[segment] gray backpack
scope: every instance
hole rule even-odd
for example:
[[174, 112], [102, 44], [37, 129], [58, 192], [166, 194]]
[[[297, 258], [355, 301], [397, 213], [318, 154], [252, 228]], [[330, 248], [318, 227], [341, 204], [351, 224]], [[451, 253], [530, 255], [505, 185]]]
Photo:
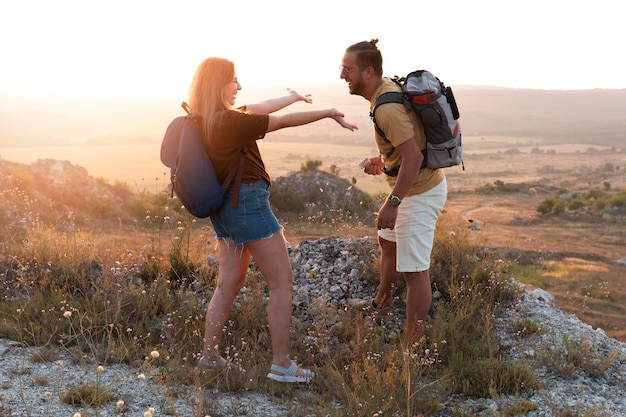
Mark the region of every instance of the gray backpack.
[[[461, 165], [465, 169], [462, 158], [462, 145], [460, 124], [458, 120], [460, 115], [451, 88], [446, 86], [430, 72], [423, 70], [417, 70], [404, 77], [395, 76], [392, 80], [402, 88], [402, 92], [389, 92], [381, 94], [377, 99], [370, 115], [378, 134], [386, 140], [386, 136], [376, 123], [375, 112], [379, 106], [388, 103], [400, 103], [405, 105], [407, 112], [415, 111], [422, 122], [424, 128], [427, 144], [427, 148], [423, 150], [424, 160], [421, 168], [443, 168]], [[384, 172], [388, 175], [396, 176], [400, 167], [398, 166]], [[387, 157], [391, 156], [396, 148], [392, 148]]]

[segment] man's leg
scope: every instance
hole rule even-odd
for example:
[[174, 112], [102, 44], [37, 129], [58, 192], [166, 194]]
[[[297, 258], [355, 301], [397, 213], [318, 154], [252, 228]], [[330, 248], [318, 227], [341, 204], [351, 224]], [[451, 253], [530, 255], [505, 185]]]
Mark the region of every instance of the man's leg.
[[429, 270], [418, 272], [404, 272], [407, 287], [406, 298], [406, 326], [405, 333], [403, 337], [402, 346], [404, 350], [410, 349], [417, 343], [419, 343], [424, 334], [425, 323], [432, 301], [432, 294]]
[[375, 307], [378, 309], [390, 307], [399, 274], [396, 270], [396, 243], [379, 237], [379, 242], [381, 250], [380, 267], [380, 281], [374, 301]]
[[415, 343], [419, 343], [424, 334], [425, 324], [432, 300], [432, 292], [430, 278], [430, 261], [434, 239], [435, 230], [438, 217], [445, 204], [447, 193], [447, 185], [444, 179], [439, 185], [424, 193], [405, 198], [400, 206], [396, 223], [396, 234], [398, 245], [397, 254], [398, 270], [403, 271], [407, 286], [406, 305], [406, 327], [403, 339], [403, 349], [410, 349], [414, 347]]

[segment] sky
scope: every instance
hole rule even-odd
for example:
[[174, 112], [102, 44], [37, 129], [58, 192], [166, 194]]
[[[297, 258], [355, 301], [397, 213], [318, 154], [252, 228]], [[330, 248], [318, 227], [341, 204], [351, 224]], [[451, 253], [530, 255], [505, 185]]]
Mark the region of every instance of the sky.
[[197, 65], [208, 56], [221, 56], [235, 61], [238, 78], [245, 88], [273, 85], [292, 86], [318, 83], [344, 85], [339, 78], [338, 67], [346, 47], [358, 41], [376, 38], [383, 54], [385, 75], [403, 75], [415, 69], [428, 69], [449, 85], [472, 85], [546, 89], [626, 89], [626, 61], [623, 57], [624, 27], [621, 0], [569, 1], [551, 0], [504, 1], [500, 0], [398, 0], [387, 2], [364, 0], [271, 1], [157, 0], [111, 0], [107, 1], [71, 0], [0, 0], [0, 36], [1, 42], [0, 96], [13, 95], [42, 99], [48, 97], [113, 100], [155, 99], [168, 95], [184, 96]]

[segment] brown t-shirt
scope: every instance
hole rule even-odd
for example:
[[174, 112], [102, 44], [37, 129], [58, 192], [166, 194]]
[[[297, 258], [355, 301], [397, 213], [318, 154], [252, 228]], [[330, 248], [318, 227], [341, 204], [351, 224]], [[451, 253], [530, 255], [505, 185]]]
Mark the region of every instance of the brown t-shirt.
[[[390, 142], [385, 141], [374, 129], [374, 136], [378, 150], [387, 169], [392, 169], [401, 163], [401, 154], [396, 150], [387, 158], [387, 154], [391, 149], [414, 137], [420, 149], [426, 149], [426, 138], [421, 121], [413, 111], [407, 113], [403, 104], [395, 103], [388, 103], [376, 108], [376, 121]], [[417, 179], [408, 191], [407, 196], [420, 194], [437, 186], [445, 177], [443, 169], [422, 168], [419, 172]], [[396, 91], [401, 91], [400, 86], [386, 77], [385, 80], [374, 94], [370, 102], [370, 112], [373, 108], [377, 97], [385, 92]], [[394, 187], [397, 177], [385, 176], [390, 187]]]
[[271, 179], [265, 168], [256, 140], [264, 138], [269, 124], [269, 114], [247, 113], [244, 107], [236, 110], [227, 110], [217, 117], [218, 122], [214, 124], [210, 137], [206, 140], [206, 146], [220, 183], [223, 183], [228, 175], [229, 168], [234, 160], [238, 159], [240, 151], [246, 144], [251, 144], [246, 156], [244, 172], [242, 178], [242, 183], [251, 183], [262, 179], [271, 184]]

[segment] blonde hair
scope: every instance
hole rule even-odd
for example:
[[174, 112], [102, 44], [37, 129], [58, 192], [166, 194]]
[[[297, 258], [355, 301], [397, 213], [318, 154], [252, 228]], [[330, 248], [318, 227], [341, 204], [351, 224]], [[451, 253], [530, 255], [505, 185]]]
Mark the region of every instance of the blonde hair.
[[201, 127], [206, 138], [208, 139], [211, 128], [216, 121], [216, 116], [220, 114], [225, 110], [232, 109], [232, 106], [224, 99], [223, 90], [226, 85], [232, 82], [235, 75], [235, 67], [233, 62], [223, 58], [214, 57], [210, 57], [201, 62], [196, 71], [189, 88], [188, 92], [191, 111], [198, 114], [202, 119]]

